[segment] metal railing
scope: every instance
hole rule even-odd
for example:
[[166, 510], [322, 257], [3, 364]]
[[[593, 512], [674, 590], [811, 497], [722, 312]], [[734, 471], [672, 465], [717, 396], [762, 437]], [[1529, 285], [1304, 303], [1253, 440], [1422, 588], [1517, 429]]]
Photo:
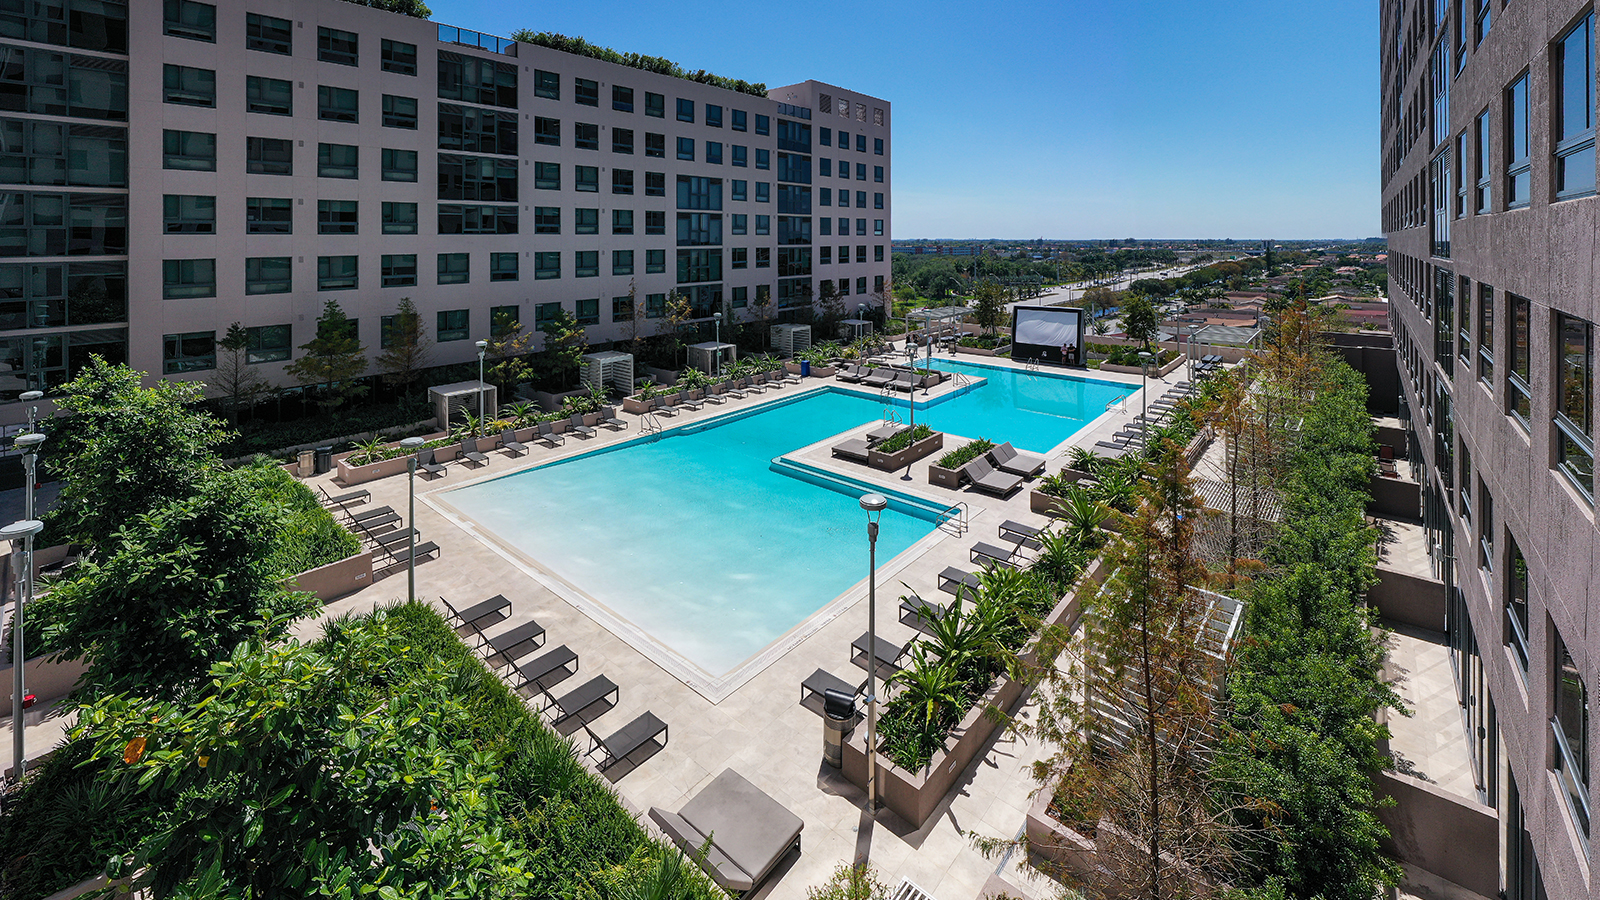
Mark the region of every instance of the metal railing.
[[641, 434], [661, 433], [664, 429], [664, 425], [656, 415], [652, 412], [646, 411], [640, 415], [640, 420]]
[[1110, 400], [1105, 406], [1105, 412], [1110, 412], [1115, 408], [1119, 409], [1123, 412], [1127, 412], [1127, 401], [1131, 394]]
[[437, 28], [438, 41], [445, 43], [477, 48], [508, 56], [517, 56], [517, 42], [509, 39], [449, 25], [439, 24]]
[[952, 526], [952, 533], [958, 536], [965, 534], [969, 527], [969, 519], [970, 511], [965, 501], [960, 501], [940, 512], [936, 518], [936, 527], [942, 529], [947, 525]]

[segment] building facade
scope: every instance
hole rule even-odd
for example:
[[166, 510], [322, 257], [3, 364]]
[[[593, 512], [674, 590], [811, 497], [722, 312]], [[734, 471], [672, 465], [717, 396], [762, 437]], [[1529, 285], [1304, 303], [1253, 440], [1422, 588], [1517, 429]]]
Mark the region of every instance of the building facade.
[[468, 361], [502, 315], [533, 329], [559, 309], [576, 316], [592, 345], [657, 332], [671, 291], [687, 296], [697, 319], [781, 318], [835, 291], [850, 311], [882, 297], [891, 240], [889, 103], [811, 80], [758, 96], [333, 0], [51, 0], [0, 13], [0, 136], [5, 241], [0, 248], [0, 416], [21, 391], [60, 384], [94, 352], [166, 377], [203, 379], [216, 364], [217, 341], [234, 321], [249, 330], [248, 359], [270, 383], [291, 384], [283, 368], [313, 336], [325, 301], [337, 300], [374, 359], [401, 297], [417, 305], [437, 364]]
[[1596, 887], [1591, 812], [1598, 798], [1590, 777], [1596, 758], [1588, 692], [1600, 675], [1600, 605], [1600, 536], [1595, 521], [1595, 322], [1600, 321], [1600, 270], [1595, 266], [1600, 198], [1596, 198], [1594, 7], [1578, 0], [1382, 0], [1382, 219], [1388, 239], [1391, 311], [1399, 359], [1402, 405], [1411, 418], [1412, 450], [1423, 484], [1423, 516], [1435, 568], [1448, 593], [1447, 634], [1481, 798], [1500, 813], [1502, 888], [1509, 899], [1589, 897]]

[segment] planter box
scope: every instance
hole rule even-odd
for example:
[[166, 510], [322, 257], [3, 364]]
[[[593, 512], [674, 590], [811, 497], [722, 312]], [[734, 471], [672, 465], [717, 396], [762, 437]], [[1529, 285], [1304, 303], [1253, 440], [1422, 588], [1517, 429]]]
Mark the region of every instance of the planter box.
[[623, 411], [631, 414], [640, 415], [649, 411], [653, 407], [654, 400], [643, 400], [630, 397], [624, 399], [622, 406]]
[[1007, 344], [998, 346], [993, 349], [963, 346], [957, 344], [955, 348], [954, 352], [958, 354], [964, 354], [988, 357], [995, 357], [1005, 354], [1009, 354], [1012, 345]]
[[[1185, 364], [1185, 357], [1180, 355], [1172, 361], [1152, 371], [1151, 377], [1163, 377]], [[1140, 375], [1143, 370], [1138, 366], [1126, 366], [1103, 363], [1100, 367], [1102, 371], [1125, 374]]]
[[885, 471], [894, 471], [926, 456], [942, 448], [944, 437], [943, 433], [936, 432], [930, 436], [912, 444], [898, 452], [886, 453], [873, 449], [868, 449], [868, 464], [873, 468]]
[[[347, 459], [341, 458], [335, 463], [339, 481], [346, 486], [353, 486], [397, 474], [407, 472], [409, 456], [399, 457], [359, 466], [351, 466]], [[440, 451], [436, 451], [436, 457]]]
[[1030, 510], [1035, 513], [1054, 516], [1059, 514], [1058, 503], [1061, 499], [1044, 493], [1037, 489], [1030, 489], [1029, 494]]
[[965, 473], [960, 469], [947, 469], [935, 464], [929, 464], [928, 469], [929, 483], [938, 486], [958, 491], [965, 480]]
[[560, 409], [564, 400], [569, 397], [577, 396], [582, 397], [588, 396], [587, 388], [580, 387], [570, 391], [555, 393], [536, 391], [532, 392], [532, 397], [535, 403], [546, 412], [552, 412]]
[[1092, 473], [1068, 467], [1064, 467], [1060, 472], [1060, 476], [1073, 483], [1077, 483], [1085, 481], [1094, 481], [1095, 477]]
[[372, 582], [373, 564], [371, 551], [364, 551], [342, 560], [300, 573], [292, 578], [295, 589], [312, 593], [324, 602], [329, 601], [369, 586]]
[[837, 367], [833, 365], [829, 365], [823, 366], [813, 365], [810, 370], [811, 377], [831, 377], [835, 375], [837, 371]]
[[[910, 773], [896, 766], [881, 754], [877, 755], [878, 781], [881, 802], [919, 829], [941, 804], [1001, 725], [987, 710], [991, 705], [1009, 714], [1014, 712], [1024, 692], [1025, 683], [1003, 676], [966, 715], [952, 732], [953, 744], [947, 738], [946, 749], [936, 754], [928, 766], [917, 773]], [[1079, 580], [1078, 584], [1060, 600], [1045, 619], [1046, 624], [1075, 628], [1084, 597], [1096, 590], [1105, 573], [1103, 564], [1098, 558]], [[842, 773], [854, 784], [864, 789], [866, 785], [865, 727], [857, 727], [844, 743]], [[1026, 662], [1033, 663], [1037, 658], [1036, 648], [1030, 644], [1021, 655]]]
[[801, 365], [797, 362], [784, 362], [784, 371], [795, 376], [801, 374]]

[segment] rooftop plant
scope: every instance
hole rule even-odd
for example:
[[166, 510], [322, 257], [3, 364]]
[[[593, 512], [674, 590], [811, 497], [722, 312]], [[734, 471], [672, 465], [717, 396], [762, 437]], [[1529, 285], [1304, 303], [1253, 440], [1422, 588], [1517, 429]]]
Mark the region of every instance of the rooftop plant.
[[691, 71], [666, 58], [619, 51], [594, 44], [581, 37], [576, 37], [550, 32], [539, 32], [529, 29], [520, 29], [510, 34], [513, 41], [541, 46], [560, 51], [613, 63], [654, 73], [674, 77], [759, 97], [766, 97], [767, 89], [765, 83], [752, 83], [739, 79], [730, 79], [701, 70]]

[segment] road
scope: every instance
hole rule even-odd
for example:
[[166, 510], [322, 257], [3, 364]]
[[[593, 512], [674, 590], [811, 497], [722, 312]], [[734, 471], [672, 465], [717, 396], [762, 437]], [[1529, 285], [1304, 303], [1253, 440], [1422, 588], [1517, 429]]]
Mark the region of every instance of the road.
[[[1017, 305], [1060, 305], [1081, 298], [1087, 289], [1097, 283], [1081, 284], [1077, 286], [1063, 286], [1050, 289], [1038, 297], [1007, 304], [1007, 312]], [[1103, 285], [1113, 290], [1126, 290], [1135, 280], [1172, 278], [1201, 267], [1196, 265], [1170, 267], [1155, 271], [1142, 271], [1120, 275]]]

